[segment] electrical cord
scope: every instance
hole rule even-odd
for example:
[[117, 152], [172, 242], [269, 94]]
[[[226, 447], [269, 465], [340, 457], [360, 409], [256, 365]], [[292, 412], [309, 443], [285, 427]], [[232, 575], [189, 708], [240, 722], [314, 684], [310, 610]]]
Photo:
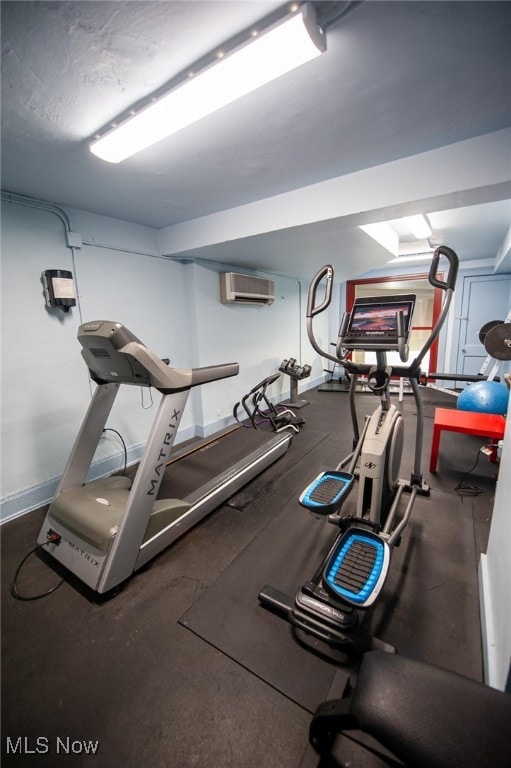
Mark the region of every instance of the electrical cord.
[[22, 601], [32, 601], [40, 599], [49, 595], [57, 590], [65, 580], [65, 577], [55, 586], [50, 589], [46, 592], [30, 596], [20, 594], [17, 585], [17, 580], [22, 567], [30, 556], [43, 547], [53, 543], [59, 545], [62, 537], [57, 534], [52, 532], [48, 532], [47, 537], [48, 540], [38, 545], [29, 552], [22, 560], [17, 568], [11, 584], [11, 595], [15, 598]]
[[141, 387], [141, 405], [144, 410], [148, 410], [152, 408], [153, 406], [153, 399], [152, 394], [151, 387], [148, 388], [149, 398], [149, 404], [147, 405], [144, 404], [144, 387]]
[[480, 450], [478, 450], [477, 457], [475, 462], [473, 466], [464, 474], [454, 490], [458, 495], [465, 496], [469, 496], [473, 497], [481, 495], [484, 491], [479, 486], [465, 485], [463, 484], [466, 477], [473, 472], [477, 465], [480, 457]]
[[[62, 537], [54, 532], [49, 531], [47, 535], [47, 541], [34, 547], [21, 561], [17, 568], [11, 584], [11, 595], [15, 598], [22, 601], [33, 601], [47, 596], [58, 589], [66, 579], [64, 578], [55, 586], [46, 592], [36, 595], [27, 596], [21, 594], [18, 590], [17, 582], [20, 571], [27, 560], [30, 556], [43, 547], [53, 543], [59, 545]], [[126, 475], [127, 467], [127, 448], [124, 440], [121, 434], [116, 430], [112, 428], [104, 428], [103, 432], [111, 431], [117, 435], [121, 442], [123, 447], [124, 457], [123, 475]]]
[[124, 463], [122, 475], [126, 475], [127, 465], [127, 448], [124, 440], [121, 434], [116, 430], [112, 428], [104, 428], [103, 431], [104, 432], [110, 431], [116, 434], [119, 438], [122, 444], [124, 453]]

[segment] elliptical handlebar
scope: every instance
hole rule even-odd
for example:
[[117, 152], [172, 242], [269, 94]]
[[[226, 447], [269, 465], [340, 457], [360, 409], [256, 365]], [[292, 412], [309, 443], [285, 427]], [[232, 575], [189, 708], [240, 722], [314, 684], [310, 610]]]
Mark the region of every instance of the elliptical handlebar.
[[[423, 347], [413, 362], [411, 367], [414, 372], [419, 372], [421, 362], [438, 336], [446, 318], [451, 302], [457, 278], [459, 263], [459, 259], [457, 255], [451, 248], [441, 245], [436, 248], [434, 252], [429, 275], [429, 281], [432, 286], [439, 288], [445, 292], [441, 310], [436, 323]], [[436, 277], [439, 261], [441, 255], [445, 256], [449, 262], [449, 269], [445, 281], [440, 280]]]
[[403, 311], [399, 310], [397, 313], [398, 348], [399, 355], [402, 362], [407, 362], [409, 353], [409, 348], [407, 343], [405, 339], [405, 327]]
[[[436, 248], [433, 255], [429, 275], [429, 280], [430, 284], [443, 290], [454, 289], [456, 283], [459, 261], [457, 254], [449, 247], [441, 245]], [[439, 280], [436, 276], [441, 255], [443, 255], [449, 260], [449, 270], [445, 281]]]
[[[325, 310], [330, 304], [332, 295], [333, 277], [334, 274], [332, 265], [324, 265], [314, 277], [310, 285], [308, 295], [307, 313], [305, 317], [311, 318]], [[315, 306], [318, 286], [326, 276], [325, 297], [321, 305]]]
[[[308, 292], [307, 311], [306, 316], [308, 337], [312, 347], [320, 356], [330, 360], [337, 364], [339, 363], [339, 358], [322, 349], [316, 341], [313, 331], [313, 317], [324, 311], [330, 304], [332, 296], [332, 292], [334, 271], [332, 265], [324, 265], [317, 273], [312, 280]], [[320, 283], [326, 277], [325, 295], [323, 300], [320, 304], [316, 306], [317, 291]]]

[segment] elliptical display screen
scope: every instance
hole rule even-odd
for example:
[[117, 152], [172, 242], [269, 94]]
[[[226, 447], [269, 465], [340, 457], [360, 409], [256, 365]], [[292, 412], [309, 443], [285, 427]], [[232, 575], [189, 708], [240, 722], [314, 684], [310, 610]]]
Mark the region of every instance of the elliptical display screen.
[[413, 313], [416, 297], [413, 293], [388, 297], [366, 297], [356, 298], [342, 343], [344, 347], [354, 349], [385, 349], [389, 350], [398, 348], [398, 323], [397, 314], [400, 310], [403, 314], [405, 343], [407, 341], [411, 330]]

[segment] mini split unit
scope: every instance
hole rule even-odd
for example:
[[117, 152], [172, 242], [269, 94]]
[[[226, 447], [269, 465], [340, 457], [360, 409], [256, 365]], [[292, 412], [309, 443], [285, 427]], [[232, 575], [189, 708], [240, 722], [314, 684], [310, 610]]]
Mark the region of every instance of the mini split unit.
[[225, 304], [235, 303], [264, 304], [268, 305], [274, 303], [274, 281], [250, 275], [228, 272], [220, 274], [220, 294], [221, 302]]

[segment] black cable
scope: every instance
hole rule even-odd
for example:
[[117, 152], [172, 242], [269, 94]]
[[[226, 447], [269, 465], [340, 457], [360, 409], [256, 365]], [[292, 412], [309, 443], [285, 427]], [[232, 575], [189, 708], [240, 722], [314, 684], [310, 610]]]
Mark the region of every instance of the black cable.
[[148, 388], [149, 396], [149, 405], [144, 405], [144, 387], [141, 387], [141, 404], [143, 409], [146, 410], [151, 409], [153, 406], [153, 399], [152, 394], [151, 387]]
[[46, 592], [32, 596], [21, 595], [18, 591], [17, 584], [17, 579], [22, 567], [28, 558], [39, 549], [51, 543], [60, 543], [60, 537], [55, 535], [47, 541], [38, 545], [34, 548], [24, 557], [16, 570], [11, 586], [11, 595], [15, 598], [22, 601], [31, 601], [40, 599], [49, 595], [58, 589], [66, 579], [64, 578], [55, 586]]
[[477, 465], [480, 457], [480, 450], [478, 450], [477, 456], [476, 460], [474, 464], [462, 477], [458, 484], [454, 489], [457, 494], [463, 496], [470, 496], [474, 497], [479, 495], [483, 493], [483, 489], [477, 486], [463, 485], [463, 482], [467, 476], [473, 472]]
[[122, 444], [124, 453], [124, 466], [122, 474], [126, 476], [127, 464], [127, 450], [125, 442], [121, 434], [116, 430], [112, 428], [104, 428], [103, 432], [110, 431], [111, 431], [116, 434], [119, 438]]

